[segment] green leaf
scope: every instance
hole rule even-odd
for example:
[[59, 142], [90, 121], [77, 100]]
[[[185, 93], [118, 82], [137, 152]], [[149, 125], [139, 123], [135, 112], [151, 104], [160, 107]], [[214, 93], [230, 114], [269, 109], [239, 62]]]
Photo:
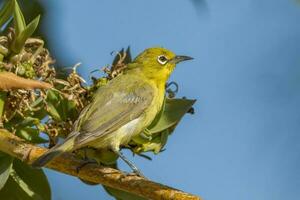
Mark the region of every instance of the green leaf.
[[36, 144], [45, 143], [49, 141], [41, 137], [40, 136], [39, 130], [31, 127], [24, 127], [20, 129], [17, 129], [16, 134], [18, 136], [32, 143], [38, 143]]
[[164, 110], [163, 114], [158, 118], [160, 119], [156, 121], [154, 120], [155, 124], [151, 124], [148, 128], [151, 134], [162, 132], [164, 130], [170, 128], [178, 123], [183, 116], [185, 115], [195, 102], [197, 100], [183, 99], [171, 99], [167, 98], [166, 101]]
[[4, 153], [0, 152], [0, 191], [3, 188], [9, 177], [10, 172], [12, 167], [13, 158], [10, 156]]
[[59, 111], [59, 106], [58, 106], [61, 99], [61, 98], [58, 92], [56, 92], [53, 90], [48, 90], [46, 100], [47, 110], [49, 114], [54, 120], [58, 121], [62, 121]]
[[5, 199], [6, 200], [32, 200], [32, 198], [26, 194], [18, 184], [14, 180], [10, 175], [9, 177], [4, 188], [1, 191], [0, 189], [0, 194], [1, 198]]
[[3, 91], [0, 91], [0, 116], [4, 115], [3, 114], [4, 107], [5, 101], [7, 97], [7, 92]]
[[58, 111], [56, 107], [51, 103], [47, 103], [48, 110], [49, 114], [54, 120], [58, 121], [62, 121], [62, 120]]
[[44, 129], [43, 124], [42, 125], [40, 121], [38, 118], [30, 117], [30, 116], [25, 118], [16, 116], [12, 122], [14, 123], [10, 124], [9, 122], [9, 127], [10, 127], [16, 130], [15, 134], [20, 137], [32, 143], [43, 143], [47, 142], [47, 140], [40, 137], [40, 132], [45, 130]]
[[183, 99], [172, 99], [166, 98], [164, 105], [161, 112], [157, 114], [156, 118], [154, 119], [152, 123], [144, 132], [144, 137], [142, 134], [137, 136], [133, 138], [129, 145], [131, 145], [131, 150], [138, 154], [142, 152], [152, 151], [156, 154], [160, 152], [165, 145], [167, 141], [168, 137], [173, 131], [176, 126], [184, 115], [190, 110], [192, 106], [195, 102], [195, 100]]
[[47, 95], [46, 102], [50, 116], [55, 120], [60, 121], [65, 121], [68, 119], [76, 119], [78, 116], [78, 112], [77, 110], [75, 101], [71, 100], [69, 100], [63, 97], [57, 92], [52, 90], [48, 90]]
[[31, 116], [40, 120], [44, 119], [47, 115], [47, 112], [44, 107], [42, 108], [41, 108], [35, 111], [33, 111], [29, 114], [27, 115], [31, 115]]
[[17, 33], [17, 37], [13, 42], [11, 48], [15, 53], [19, 53], [22, 49], [27, 39], [33, 34], [37, 27], [39, 22], [40, 16], [41, 15], [39, 15], [24, 29], [18, 34]]
[[3, 6], [0, 11], [0, 27], [1, 29], [3, 25], [12, 17], [14, 5], [14, 1], [10, 0], [7, 0]]
[[158, 154], [163, 148], [167, 142], [169, 134], [170, 134], [170, 130], [169, 129], [165, 129], [167, 130], [161, 132], [160, 144], [159, 149], [158, 148], [155, 152], [154, 150], [154, 153]]
[[[170, 133], [170, 131], [171, 130], [167, 129], [157, 134], [156, 135], [156, 136], [149, 141], [144, 141], [139, 143], [139, 146], [133, 149], [134, 152], [140, 154], [141, 152], [145, 152], [152, 151], [156, 154], [157, 154], [160, 152], [167, 142], [168, 137]], [[133, 141], [137, 142], [136, 139]]]
[[18, 160], [15, 160], [13, 166], [10, 176], [4, 188], [0, 191], [0, 195], [1, 199], [10, 200], [51, 200], [51, 192], [49, 184], [45, 175], [43, 171], [39, 169], [34, 169]]
[[27, 110], [23, 113], [24, 115], [29, 117], [34, 118], [40, 121], [44, 119], [46, 117], [47, 113], [47, 111], [46, 111], [43, 97], [38, 97], [34, 102], [30, 104]]
[[37, 125], [39, 123], [39, 119], [31, 117], [26, 117], [25, 119], [20, 122], [14, 125], [18, 127], [23, 127]]
[[65, 122], [67, 119], [71, 119], [73, 120], [77, 119], [78, 115], [78, 113], [75, 101], [66, 99], [67, 98], [63, 98], [61, 107], [62, 105], [63, 113], [65, 114], [64, 119]]
[[53, 90], [48, 90], [47, 93], [47, 99], [46, 97], [47, 102], [54, 103], [59, 101], [60, 100], [60, 96], [59, 93]]
[[43, 103], [43, 98], [41, 97], [39, 97], [29, 106], [33, 108], [39, 106]]
[[20, 33], [25, 29], [26, 25], [24, 17], [17, 1], [18, 0], [13, 0], [14, 4], [14, 26], [16, 33], [16, 34], [18, 37]]

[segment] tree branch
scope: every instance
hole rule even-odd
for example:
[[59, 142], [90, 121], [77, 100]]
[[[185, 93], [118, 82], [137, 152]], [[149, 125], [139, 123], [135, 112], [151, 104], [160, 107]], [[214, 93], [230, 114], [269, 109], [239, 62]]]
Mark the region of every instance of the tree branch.
[[[90, 164], [82, 167], [77, 174], [77, 169], [84, 161], [75, 158], [72, 154], [66, 153], [50, 162], [46, 167], [63, 173], [78, 177], [84, 180], [105, 185], [117, 189], [132, 193], [147, 199], [174, 200], [200, 200], [200, 198], [194, 195], [186, 193], [170, 187], [157, 183], [151, 181], [135, 175], [125, 175], [120, 171], [112, 168], [100, 166], [95, 164]], [[16, 136], [3, 129], [0, 129], [0, 150], [29, 164], [31, 163], [45, 152], [45, 148], [38, 147], [28, 143]]]
[[37, 88], [42, 89], [47, 89], [52, 88], [52, 85], [48, 83], [40, 81], [29, 79], [23, 78], [11, 72], [7, 72], [3, 71], [4, 72], [0, 72], [0, 88], [1, 90], [18, 89], [33, 89]]

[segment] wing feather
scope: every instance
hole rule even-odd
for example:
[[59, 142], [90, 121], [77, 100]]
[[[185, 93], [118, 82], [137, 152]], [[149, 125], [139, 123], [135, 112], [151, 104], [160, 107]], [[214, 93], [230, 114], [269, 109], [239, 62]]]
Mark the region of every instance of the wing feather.
[[106, 87], [101, 88], [96, 92], [94, 100], [91, 103], [79, 119], [77, 128], [79, 133], [75, 140], [76, 146], [84, 146], [94, 140], [111, 133], [133, 120], [139, 117], [150, 105], [154, 96], [154, 88], [146, 82], [141, 81], [141, 78], [136, 80], [131, 80], [131, 84], [127, 84], [125, 88], [123, 82], [117, 80]]

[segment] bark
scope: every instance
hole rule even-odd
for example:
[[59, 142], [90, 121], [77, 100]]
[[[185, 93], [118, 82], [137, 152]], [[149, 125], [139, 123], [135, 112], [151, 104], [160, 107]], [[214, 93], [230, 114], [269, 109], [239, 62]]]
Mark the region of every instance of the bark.
[[16, 75], [16, 74], [9, 72], [0, 72], [0, 90], [20, 89], [47, 89], [52, 88], [52, 85], [48, 83], [40, 81], [30, 79], [26, 79]]

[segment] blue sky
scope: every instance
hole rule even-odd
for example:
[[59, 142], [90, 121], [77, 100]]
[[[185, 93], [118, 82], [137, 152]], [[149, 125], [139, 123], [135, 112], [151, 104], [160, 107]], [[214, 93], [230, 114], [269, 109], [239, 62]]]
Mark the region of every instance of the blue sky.
[[[252, 199], [261, 200], [270, 199], [274, 200], [287, 199], [293, 200], [300, 195], [300, 86], [300, 5], [293, 0], [208, 0], [196, 7], [194, 1], [167, 0], [163, 1], [155, 0], [130, 0], [82, 1], [61, 0], [61, 1], [43, 1], [47, 11], [43, 28], [47, 32], [51, 51], [63, 66], [71, 66], [78, 62], [82, 63], [78, 70], [85, 78], [89, 77], [89, 72], [110, 63], [112, 59], [111, 52], [130, 45], [134, 56], [151, 46], [163, 46], [177, 53], [191, 56], [196, 59], [179, 65], [171, 79], [180, 85], [179, 95], [197, 99], [195, 116], [187, 115], [180, 124], [166, 146], [166, 151], [154, 157], [152, 162], [139, 158], [131, 158], [148, 178], [201, 196], [206, 200], [229, 199], [248, 200]], [[53, 200], [83, 199], [112, 199], [98, 186], [86, 186], [75, 178], [46, 170], [53, 190]], [[121, 169], [129, 170], [126, 165], [120, 162]]]

